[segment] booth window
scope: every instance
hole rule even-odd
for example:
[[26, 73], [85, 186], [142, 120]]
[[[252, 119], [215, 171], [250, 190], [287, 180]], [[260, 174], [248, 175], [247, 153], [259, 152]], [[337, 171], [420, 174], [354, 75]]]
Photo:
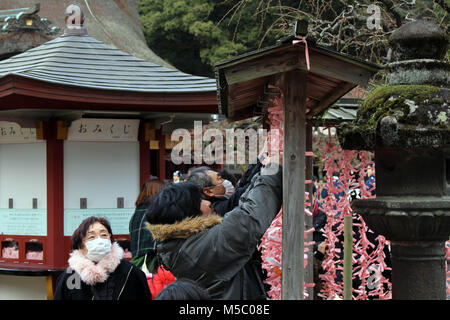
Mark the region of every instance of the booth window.
[[25, 243], [25, 251], [26, 259], [29, 260], [43, 260], [43, 244], [39, 242], [29, 242]]
[[19, 257], [19, 244], [17, 241], [7, 240], [1, 242], [1, 256], [2, 258], [11, 259], [18, 259]]

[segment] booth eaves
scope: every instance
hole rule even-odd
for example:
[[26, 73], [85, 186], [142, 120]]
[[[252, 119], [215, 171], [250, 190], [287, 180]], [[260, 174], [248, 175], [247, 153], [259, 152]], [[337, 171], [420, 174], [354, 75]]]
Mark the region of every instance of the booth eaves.
[[348, 92], [357, 86], [365, 86], [374, 74], [384, 68], [380, 65], [358, 59], [329, 49], [319, 45], [312, 40], [308, 40], [308, 45], [310, 69], [307, 68], [305, 47], [304, 43], [292, 44], [296, 37], [292, 36], [272, 46], [253, 51], [215, 65], [217, 88], [217, 93], [219, 104], [219, 112], [232, 121], [240, 120], [253, 116], [268, 89], [268, 84], [273, 82], [273, 77], [282, 73], [297, 69], [307, 71], [307, 94], [306, 119], [312, 119], [319, 115]]

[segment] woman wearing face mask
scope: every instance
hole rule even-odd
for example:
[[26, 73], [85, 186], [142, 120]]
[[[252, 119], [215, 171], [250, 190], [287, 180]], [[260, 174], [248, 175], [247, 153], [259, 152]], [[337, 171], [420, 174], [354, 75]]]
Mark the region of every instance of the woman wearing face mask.
[[114, 240], [109, 222], [105, 218], [89, 217], [83, 221], [73, 234], [71, 247], [72, 252], [68, 261], [69, 267], [58, 279], [54, 300], [151, 300], [151, 295], [145, 275], [141, 270], [129, 262], [123, 259], [123, 250]]

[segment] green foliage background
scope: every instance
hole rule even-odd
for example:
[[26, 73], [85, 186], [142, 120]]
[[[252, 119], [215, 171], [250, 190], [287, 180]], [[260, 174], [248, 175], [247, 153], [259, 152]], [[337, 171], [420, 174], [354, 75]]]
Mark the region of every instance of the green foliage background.
[[[269, 13], [262, 18], [254, 15], [258, 5], [257, 1], [247, 4], [245, 9], [233, 16], [231, 11], [238, 1], [228, 0], [223, 1], [205, 0], [139, 0], [139, 6], [141, 21], [148, 45], [158, 55], [182, 71], [188, 73], [213, 77], [212, 66], [216, 63], [257, 48], [262, 38], [274, 19]], [[274, 36], [269, 36], [264, 43], [274, 43]]]
[[[309, 30], [308, 37], [316, 39], [320, 44], [341, 52], [379, 63], [386, 63], [387, 39], [391, 32], [402, 24], [419, 17], [433, 20], [448, 32], [450, 21], [450, 6], [448, 0], [264, 0], [138, 0], [141, 23], [149, 47], [158, 55], [181, 71], [191, 74], [214, 77], [213, 67], [215, 63], [225, 61], [243, 53], [263, 47], [275, 44], [276, 39], [290, 31], [295, 20], [306, 17], [309, 21]], [[368, 5], [375, 5], [381, 8], [383, 28], [376, 31], [368, 30], [366, 24], [368, 16], [367, 9]]]

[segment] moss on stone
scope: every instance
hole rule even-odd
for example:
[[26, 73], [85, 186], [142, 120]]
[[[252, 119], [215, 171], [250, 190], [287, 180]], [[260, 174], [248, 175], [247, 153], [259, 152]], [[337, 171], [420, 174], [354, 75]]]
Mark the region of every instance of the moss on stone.
[[441, 97], [435, 97], [437, 98], [432, 98], [430, 101], [431, 104], [442, 104], [444, 103], [444, 99]]
[[358, 125], [369, 126], [375, 129], [379, 121], [386, 116], [394, 116], [403, 122], [408, 124], [407, 117], [413, 107], [414, 110], [414, 104], [418, 107], [426, 105], [433, 97], [433, 95], [439, 92], [441, 88], [428, 85], [385, 85], [374, 89], [362, 104], [360, 109], [358, 110], [357, 121]]
[[[341, 125], [338, 136], [341, 144], [345, 149], [372, 149], [376, 146], [384, 145], [397, 146], [431, 145], [436, 146], [440, 143], [447, 143], [450, 132], [450, 113], [447, 106], [447, 100], [445, 90], [435, 86], [425, 85], [386, 85], [374, 89], [362, 104], [358, 111], [357, 117], [353, 123], [346, 125]], [[387, 136], [381, 132], [381, 120], [388, 116], [396, 118], [399, 127]]]

